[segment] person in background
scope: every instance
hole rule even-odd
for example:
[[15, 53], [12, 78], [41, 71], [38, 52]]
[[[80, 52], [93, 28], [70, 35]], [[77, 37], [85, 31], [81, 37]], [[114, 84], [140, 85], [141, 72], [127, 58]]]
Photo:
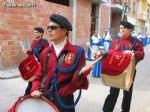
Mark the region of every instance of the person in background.
[[[40, 61], [40, 55], [44, 49], [48, 47], [49, 46], [49, 42], [45, 39], [43, 38], [44, 30], [43, 28], [39, 27], [35, 27], [34, 30], [34, 36], [33, 34], [34, 39], [31, 45], [31, 49], [29, 49], [23, 48], [23, 52], [29, 55], [34, 55], [37, 59], [39, 63]], [[29, 80], [28, 85], [25, 91], [25, 95], [29, 95], [31, 91], [32, 86], [32, 82], [30, 81]]]
[[148, 32], [147, 36], [148, 40], [147, 39], [147, 44], [150, 44], [150, 34]]
[[140, 33], [138, 33], [137, 38], [142, 42], [143, 35]]
[[92, 39], [91, 36], [89, 42], [87, 42], [88, 50], [88, 59], [89, 61], [93, 61], [93, 57], [91, 47], [92, 49]]
[[[95, 53], [100, 54], [101, 54], [102, 51], [103, 53], [104, 48], [103, 43], [104, 45], [103, 40], [104, 39], [100, 37], [97, 31], [95, 31], [93, 36], [91, 37], [92, 43], [92, 47], [91, 48], [92, 52], [93, 60], [95, 60], [94, 55]], [[94, 64], [94, 66], [92, 70], [92, 76], [95, 77], [100, 77], [101, 75], [101, 71], [102, 61], [98, 61], [98, 62]]]
[[99, 47], [101, 37], [99, 35], [97, 31], [94, 31], [94, 33], [90, 38], [90, 42], [86, 43], [88, 44], [88, 60], [91, 61], [95, 60], [94, 55], [93, 57], [93, 52], [97, 51], [98, 49], [97, 44]]
[[[141, 43], [138, 39], [131, 36], [131, 32], [133, 31], [133, 25], [131, 23], [127, 22], [121, 22], [120, 25], [120, 32], [121, 36], [120, 38], [116, 38], [114, 39], [110, 48], [111, 49], [120, 50], [124, 52], [122, 53], [129, 54], [134, 53], [135, 55], [136, 60], [136, 64], [142, 60], [143, 60], [144, 56], [144, 51], [143, 47]], [[118, 88], [110, 87], [110, 92], [109, 94], [105, 100], [103, 107], [103, 112], [113, 112], [115, 105], [116, 104], [120, 89]], [[130, 107], [132, 96], [132, 94], [134, 79], [133, 82], [129, 90], [129, 91], [124, 90], [123, 93], [122, 109], [122, 111], [120, 112], [128, 112], [130, 111]], [[134, 73], [135, 75], [136, 73], [136, 69]]]
[[106, 52], [108, 52], [109, 49], [111, 44], [112, 39], [110, 34], [109, 31], [110, 30], [105, 30], [104, 37], [103, 35], [104, 41], [104, 47]]

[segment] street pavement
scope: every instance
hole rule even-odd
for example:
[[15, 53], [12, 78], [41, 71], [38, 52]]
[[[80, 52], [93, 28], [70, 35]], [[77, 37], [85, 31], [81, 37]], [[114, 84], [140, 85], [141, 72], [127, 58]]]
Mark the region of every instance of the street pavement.
[[[145, 56], [144, 60], [140, 62], [137, 66], [137, 72], [135, 80], [134, 87], [133, 96], [131, 106], [131, 112], [150, 112], [150, 66], [149, 67], [150, 59], [150, 45], [149, 45], [144, 48], [145, 50]], [[0, 75], [0, 88], [1, 86], [0, 93], [0, 112], [7, 112], [8, 110], [14, 103], [18, 98], [24, 94], [24, 91], [27, 85], [27, 82], [24, 81], [20, 78], [22, 77], [16, 77], [18, 73], [18, 71], [16, 68], [11, 71], [2, 71]], [[76, 112], [102, 112], [103, 102], [104, 104], [105, 99], [109, 92], [109, 87], [102, 84], [101, 79], [102, 78], [95, 78], [90, 75], [88, 76], [89, 80], [89, 86], [88, 90], [84, 90], [82, 91], [82, 95], [80, 100], [76, 107]], [[114, 112], [121, 112], [121, 104], [123, 95], [121, 90], [115, 107]], [[13, 78], [10, 78], [9, 73], [13, 75]], [[75, 96], [79, 95], [78, 94], [78, 92], [79, 91], [75, 92]], [[6, 74], [6, 78], [4, 78], [4, 74]]]

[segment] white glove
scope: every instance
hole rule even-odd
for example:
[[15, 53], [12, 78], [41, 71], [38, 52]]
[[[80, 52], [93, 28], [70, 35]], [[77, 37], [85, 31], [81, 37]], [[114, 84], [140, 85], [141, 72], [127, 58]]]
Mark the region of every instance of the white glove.
[[124, 53], [122, 54], [132, 54], [134, 52], [130, 50], [126, 50], [122, 52]]

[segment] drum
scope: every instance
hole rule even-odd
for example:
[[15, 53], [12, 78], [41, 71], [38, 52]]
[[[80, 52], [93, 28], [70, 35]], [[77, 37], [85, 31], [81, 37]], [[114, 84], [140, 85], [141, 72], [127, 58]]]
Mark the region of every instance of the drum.
[[123, 54], [122, 51], [120, 51], [110, 50], [109, 53], [108, 58], [104, 59], [102, 63], [102, 77], [101, 79], [102, 81], [105, 85], [117, 88], [123, 89], [128, 91], [131, 86], [131, 85], [133, 81], [135, 69], [135, 55], [133, 54]]
[[35, 98], [30, 96], [26, 96], [24, 97], [19, 99], [15, 104], [8, 112], [59, 112], [59, 111], [55, 105], [47, 99], [43, 97], [37, 98]]
[[27, 81], [33, 81], [36, 77], [35, 73], [37, 72], [39, 66], [39, 62], [38, 61], [35, 57], [36, 56], [30, 55], [28, 57], [19, 64], [19, 70], [22, 78]]

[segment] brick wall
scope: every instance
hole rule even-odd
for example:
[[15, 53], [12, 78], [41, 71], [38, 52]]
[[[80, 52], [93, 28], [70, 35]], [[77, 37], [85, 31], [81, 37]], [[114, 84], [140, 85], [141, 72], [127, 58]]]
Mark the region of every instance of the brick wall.
[[83, 46], [87, 52], [87, 47], [86, 43], [89, 41], [90, 35], [91, 19], [91, 0], [77, 0], [77, 20], [76, 24], [78, 25], [76, 25], [77, 31], [76, 40], [76, 44]]
[[[69, 18], [70, 21], [72, 21], [72, 7], [69, 7], [49, 2], [48, 2], [44, 0], [30, 0], [31, 2], [36, 4], [36, 7], [14, 7], [12, 8], [3, 6], [5, 2], [6, 4], [6, 0], [5, 0], [1, 0], [0, 11], [1, 22], [0, 29], [0, 33], [3, 40], [0, 40], [1, 42], [2, 56], [1, 55], [2, 61], [1, 63], [3, 68], [4, 67], [18, 66], [18, 62], [19, 64], [26, 56], [22, 51], [21, 47], [19, 43], [19, 40], [27, 40], [32, 41], [33, 29], [36, 26], [40, 26], [44, 28], [46, 32], [46, 26], [48, 25], [49, 19], [49, 15], [52, 13], [60, 13]], [[88, 38], [90, 34], [90, 0], [78, 0], [77, 4], [77, 34], [76, 43], [80, 42], [80, 40], [87, 40], [84, 38]], [[10, 0], [16, 2], [14, 3], [28, 3], [29, 0]], [[78, 44], [85, 46], [84, 41], [81, 41], [84, 43], [80, 43]], [[46, 36], [47, 33], [45, 33], [46, 37], [47, 35]], [[9, 0], [7, 0], [7, 1], [11, 1]]]
[[[100, 32], [101, 36], [103, 36], [104, 32], [108, 27], [109, 29], [109, 18], [110, 20], [110, 33], [113, 39], [116, 34], [117, 33], [119, 32], [120, 23], [121, 19], [121, 14], [118, 10], [118, 13], [117, 11], [113, 12], [111, 9], [111, 15], [110, 12], [109, 5], [104, 3], [100, 5]], [[114, 0], [113, 3], [120, 3], [116, 1], [118, 0]], [[110, 19], [109, 17], [110, 15]]]
[[109, 6], [105, 4], [101, 4], [100, 7], [100, 35], [103, 36], [104, 35], [104, 31], [109, 27], [109, 21], [108, 23], [109, 19], [109, 14], [110, 16], [109, 11]]
[[122, 0], [112, 0], [110, 1], [114, 4], [120, 4], [124, 1]]
[[112, 13], [112, 17], [111, 28], [111, 32], [113, 32], [112, 35], [112, 37], [115, 37], [116, 33], [120, 32], [119, 31], [120, 25], [121, 17], [120, 13]]

